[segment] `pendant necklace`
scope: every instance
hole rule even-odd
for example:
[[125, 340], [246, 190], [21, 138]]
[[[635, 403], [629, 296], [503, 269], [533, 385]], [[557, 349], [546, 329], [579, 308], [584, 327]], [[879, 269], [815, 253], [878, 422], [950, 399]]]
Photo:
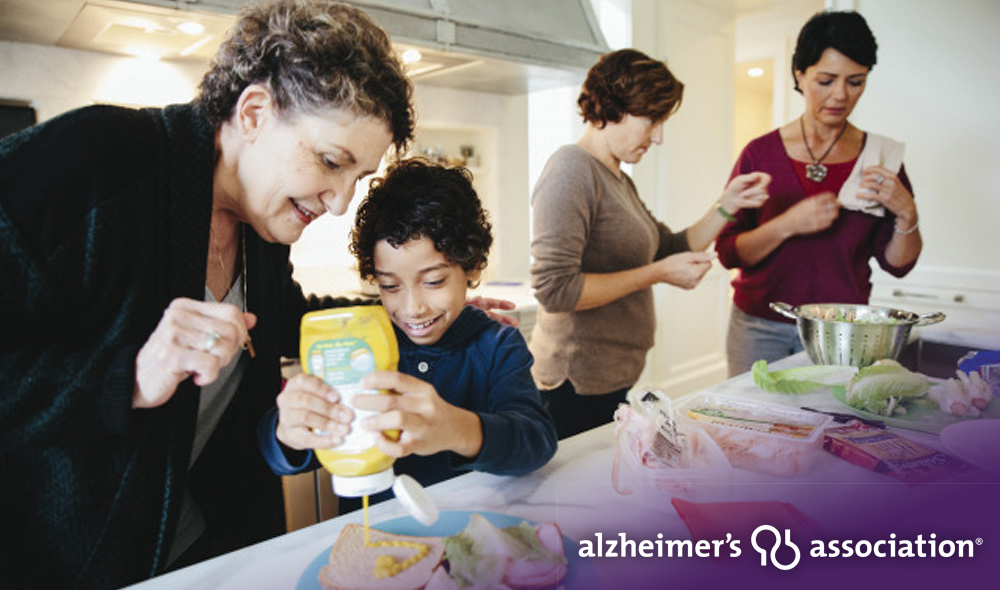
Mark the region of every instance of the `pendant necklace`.
[[813, 182], [819, 183], [823, 181], [827, 174], [828, 168], [821, 163], [827, 156], [845, 132], [847, 127], [846, 120], [842, 128], [834, 140], [821, 157], [817, 159], [810, 148], [808, 140], [806, 136], [804, 125], [804, 117], [800, 117], [800, 125], [805, 146], [810, 157], [813, 160], [813, 164], [806, 164], [806, 177]]

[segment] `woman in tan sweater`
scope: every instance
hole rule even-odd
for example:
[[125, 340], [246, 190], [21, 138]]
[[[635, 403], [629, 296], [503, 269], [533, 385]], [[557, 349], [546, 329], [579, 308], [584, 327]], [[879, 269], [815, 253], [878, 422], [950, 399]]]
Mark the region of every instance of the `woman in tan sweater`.
[[541, 305], [530, 345], [536, 360], [532, 373], [556, 422], [560, 439], [607, 423], [641, 373], [653, 341], [655, 318], [651, 286], [663, 282], [689, 290], [697, 285], [715, 257], [704, 252], [739, 208], [760, 206], [767, 197], [768, 175], [759, 173], [735, 177], [709, 211], [691, 227], [676, 233], [652, 216], [620, 164], [637, 164], [652, 144], [662, 144], [664, 122], [680, 105], [684, 87], [663, 63], [629, 48], [604, 55], [590, 70], [577, 102], [587, 127], [578, 143], [562, 147], [550, 158], [533, 193], [532, 286]]

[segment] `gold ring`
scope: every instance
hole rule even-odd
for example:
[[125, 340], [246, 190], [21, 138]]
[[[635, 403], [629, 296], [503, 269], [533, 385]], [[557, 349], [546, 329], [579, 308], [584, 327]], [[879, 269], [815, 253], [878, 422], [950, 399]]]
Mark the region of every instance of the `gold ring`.
[[221, 338], [221, 334], [215, 330], [213, 330], [208, 334], [208, 339], [202, 349], [207, 352], [213, 349]]

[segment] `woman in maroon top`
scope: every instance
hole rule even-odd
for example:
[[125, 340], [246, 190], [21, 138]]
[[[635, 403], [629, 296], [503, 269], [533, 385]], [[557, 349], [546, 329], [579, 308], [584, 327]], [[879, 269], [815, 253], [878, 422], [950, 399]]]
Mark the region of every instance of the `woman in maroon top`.
[[[715, 247], [724, 266], [741, 270], [733, 282], [734, 305], [726, 344], [730, 375], [746, 372], [756, 359], [777, 360], [802, 349], [794, 323], [769, 309], [770, 302], [781, 301], [794, 305], [824, 302], [867, 304], [871, 289], [869, 260], [874, 256], [881, 268], [895, 276], [903, 276], [913, 268], [922, 248], [916, 208], [905, 168], [876, 153], [875, 164], [862, 153], [866, 145], [896, 145], [901, 156], [901, 144], [867, 133], [847, 121], [864, 90], [869, 72], [876, 61], [877, 44], [863, 17], [854, 11], [817, 13], [801, 29], [792, 62], [795, 87], [806, 100], [802, 117], [749, 143], [739, 157], [732, 176], [760, 170], [771, 175], [770, 197], [761, 208], [741, 210], [719, 236]], [[860, 203], [848, 209], [847, 202]]]

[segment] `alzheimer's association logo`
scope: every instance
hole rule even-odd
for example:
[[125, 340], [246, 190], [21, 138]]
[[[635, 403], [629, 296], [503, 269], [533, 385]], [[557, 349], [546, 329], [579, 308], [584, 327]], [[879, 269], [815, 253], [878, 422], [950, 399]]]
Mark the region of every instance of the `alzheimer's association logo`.
[[[799, 563], [801, 555], [799, 548], [791, 540], [791, 532], [788, 528], [784, 530], [784, 544], [794, 552], [794, 558], [791, 563], [785, 564], [778, 561], [778, 552], [781, 547], [782, 539], [778, 529], [769, 525], [761, 525], [754, 530], [751, 537], [751, 543], [754, 548], [761, 556], [761, 567], [767, 567], [769, 557], [773, 566], [781, 570], [791, 570]], [[758, 537], [763, 532], [768, 532], [774, 535], [774, 541], [769, 550], [758, 544]], [[762, 542], [766, 541], [768, 535], [763, 535]]]

